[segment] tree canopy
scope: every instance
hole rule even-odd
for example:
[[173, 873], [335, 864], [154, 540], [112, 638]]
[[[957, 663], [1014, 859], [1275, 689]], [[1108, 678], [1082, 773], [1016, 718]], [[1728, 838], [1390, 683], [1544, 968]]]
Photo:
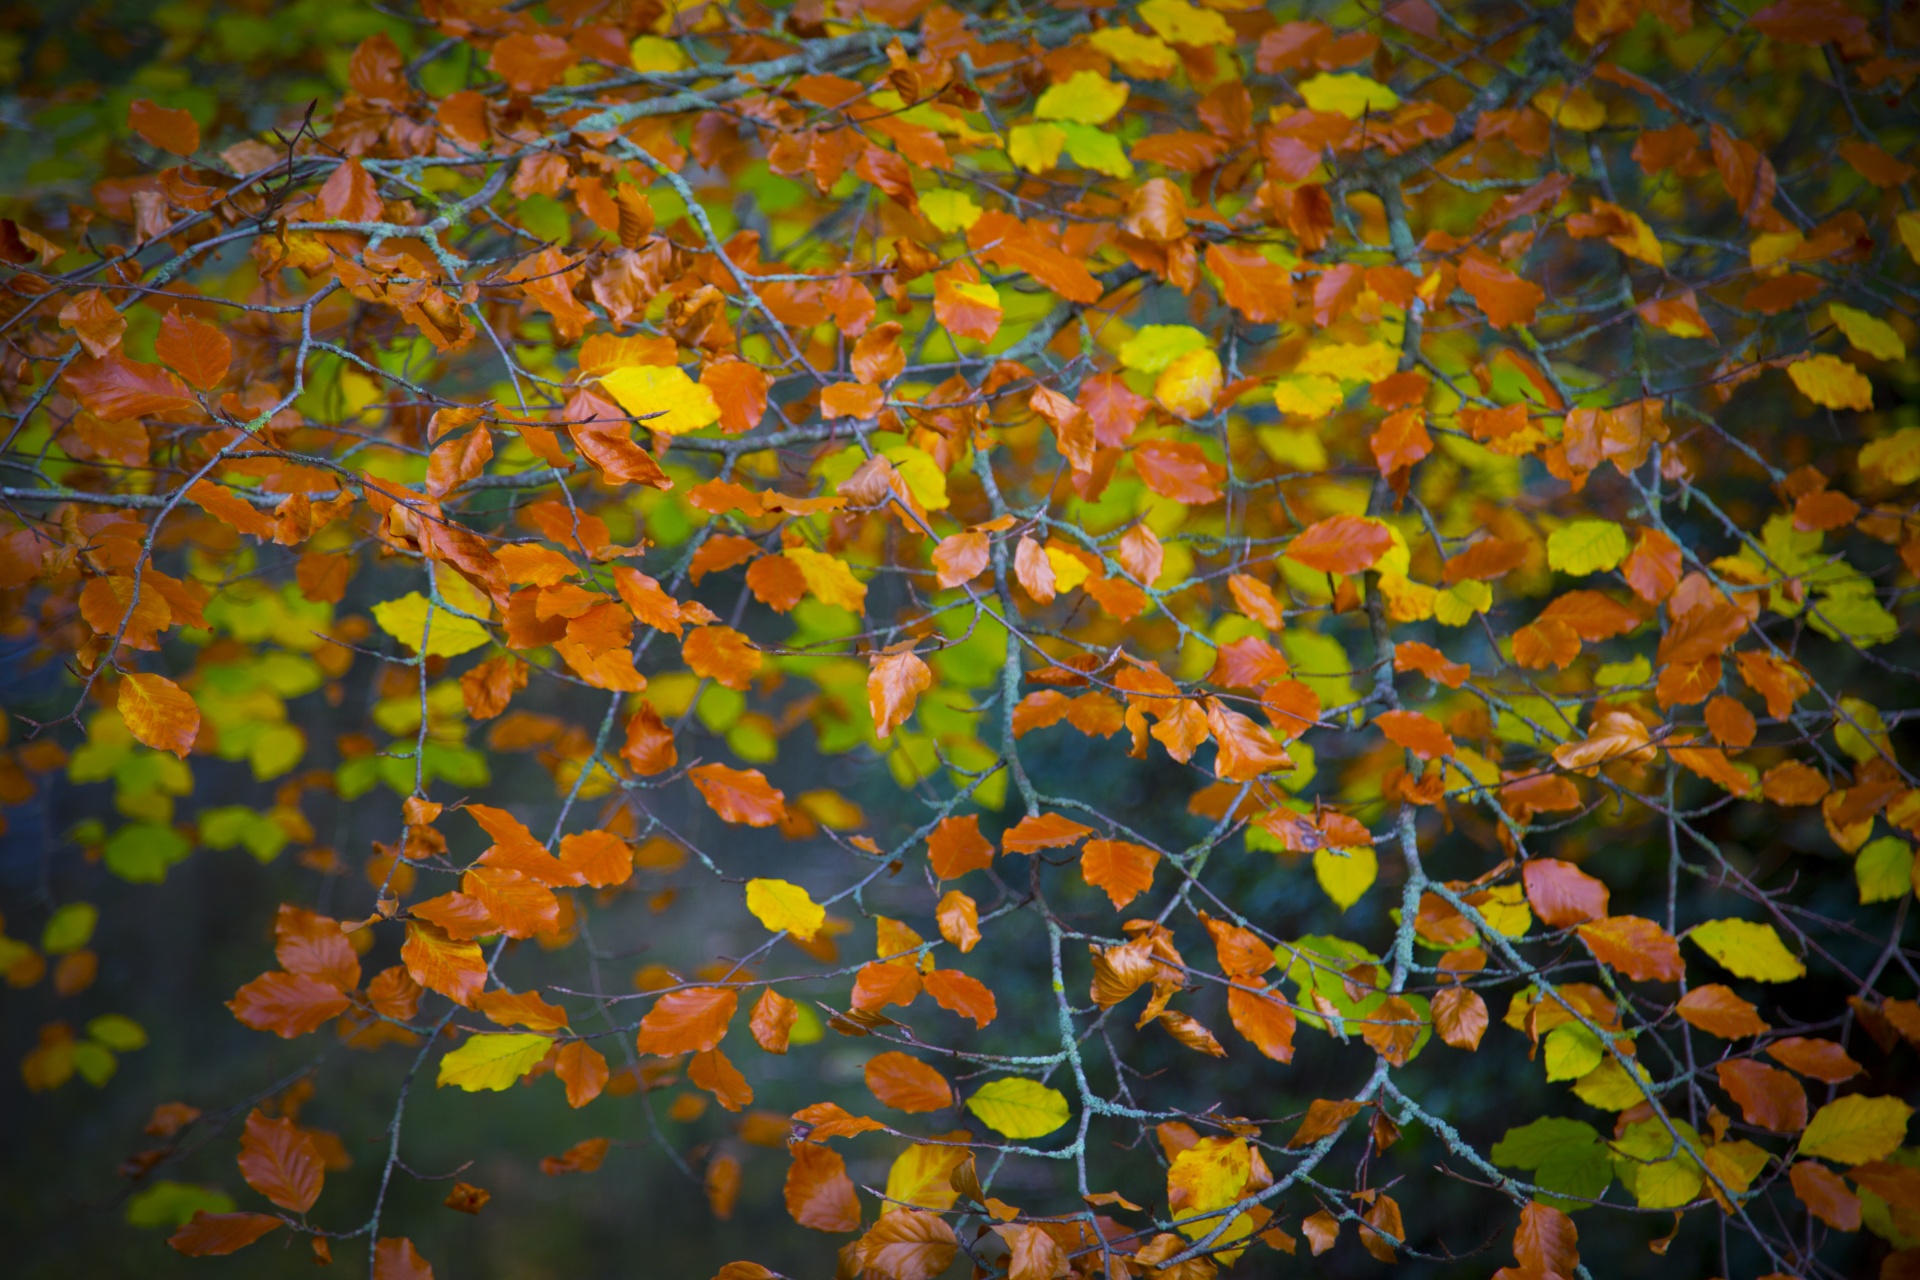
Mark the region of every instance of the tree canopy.
[[0, 360], [0, 620], [27, 681], [10, 694], [0, 800], [64, 795], [69, 815], [33, 884], [5, 886], [6, 1023], [29, 1091], [137, 1090], [147, 1056], [212, 1071], [216, 1042], [133, 1013], [166, 954], [102, 965], [112, 940], [187, 876], [234, 902], [251, 978], [192, 989], [232, 1013], [215, 1087], [159, 1097], [114, 1209], [189, 1257], [296, 1247], [378, 1280], [431, 1277], [450, 1208], [487, 1220], [523, 1188], [417, 1164], [422, 1107], [465, 1161], [523, 1141], [501, 1117], [539, 1107], [540, 1174], [584, 1179], [655, 1166], [736, 1225], [718, 1275], [1172, 1277], [1379, 1269], [1528, 1280], [1636, 1271], [1726, 1277], [1920, 1276], [1920, 1147], [1907, 1145], [1920, 1007], [1912, 929], [1920, 544], [1919, 14], [1844, 0], [1310, 1], [426, 0], [395, 6], [216, 2], [86, 9], [71, 35], [23, 18], [0, 43], [10, 98]]

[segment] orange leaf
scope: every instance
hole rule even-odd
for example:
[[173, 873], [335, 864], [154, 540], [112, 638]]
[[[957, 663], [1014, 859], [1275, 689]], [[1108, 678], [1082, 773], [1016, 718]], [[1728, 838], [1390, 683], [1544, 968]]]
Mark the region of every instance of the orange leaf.
[[954, 879], [971, 871], [985, 869], [991, 865], [996, 851], [980, 832], [977, 815], [943, 818], [928, 837], [929, 860], [936, 877], [943, 880]]
[[592, 1173], [601, 1166], [610, 1147], [610, 1141], [602, 1136], [583, 1140], [575, 1144], [559, 1155], [541, 1158], [540, 1165], [542, 1173], [550, 1177], [573, 1173]]
[[1116, 910], [1122, 909], [1138, 895], [1150, 888], [1154, 871], [1160, 856], [1157, 851], [1145, 846], [1123, 841], [1096, 839], [1087, 842], [1083, 849], [1080, 863], [1082, 878], [1090, 885], [1106, 892]]
[[742, 633], [725, 626], [712, 625], [695, 628], [687, 634], [682, 646], [682, 653], [689, 667], [698, 675], [712, 679], [728, 688], [743, 692], [750, 688], [753, 676], [762, 668], [763, 656]]
[[1221, 496], [1219, 487], [1225, 478], [1225, 468], [1211, 460], [1197, 444], [1156, 439], [1141, 442], [1133, 447], [1131, 455], [1140, 478], [1150, 489], [1171, 501], [1189, 505], [1205, 505], [1218, 501]]
[[1002, 852], [1010, 854], [1031, 854], [1041, 849], [1072, 846], [1093, 833], [1094, 829], [1081, 824], [1056, 813], [1029, 814], [1002, 835]]
[[973, 1020], [978, 1027], [984, 1027], [995, 1019], [997, 1012], [997, 1002], [993, 993], [986, 985], [967, 975], [955, 970], [938, 969], [924, 976], [925, 990], [942, 1008]]
[[188, 1257], [225, 1256], [247, 1246], [283, 1224], [281, 1219], [271, 1215], [251, 1213], [212, 1214], [198, 1209], [190, 1221], [179, 1228], [166, 1242], [178, 1252]]
[[257, 1030], [269, 1031], [288, 1039], [309, 1033], [348, 1009], [351, 1003], [341, 990], [329, 983], [301, 975], [275, 971], [261, 976], [241, 987], [227, 1004], [240, 1022]]
[[1824, 1165], [1814, 1160], [1801, 1160], [1790, 1167], [1789, 1177], [1795, 1195], [1813, 1216], [1837, 1230], [1850, 1232], [1859, 1230], [1862, 1220], [1860, 1199], [1848, 1190], [1843, 1180]]
[[713, 1094], [722, 1107], [730, 1111], [740, 1111], [753, 1101], [753, 1090], [739, 1071], [719, 1048], [710, 1048], [696, 1054], [689, 1063], [688, 1078], [694, 1085]]
[[1482, 254], [1472, 253], [1459, 266], [1459, 283], [1470, 294], [1496, 330], [1530, 322], [1545, 295], [1543, 290]]
[[957, 890], [950, 890], [941, 899], [937, 908], [937, 919], [942, 937], [957, 947], [963, 954], [971, 951], [981, 938], [978, 926], [978, 908], [973, 898]]
[[1450, 736], [1438, 723], [1422, 713], [1402, 710], [1382, 712], [1374, 721], [1390, 740], [1424, 760], [1453, 755], [1457, 749]]
[[1717, 1063], [1716, 1072], [1720, 1085], [1740, 1107], [1746, 1123], [1780, 1133], [1795, 1134], [1806, 1127], [1808, 1115], [1805, 1091], [1792, 1074], [1748, 1059], [1736, 1059]]
[[323, 1188], [324, 1170], [311, 1138], [288, 1118], [268, 1119], [257, 1107], [247, 1117], [238, 1163], [246, 1183], [277, 1205], [302, 1215], [312, 1207]]
[[1539, 1273], [1572, 1276], [1578, 1267], [1578, 1231], [1572, 1219], [1565, 1212], [1534, 1200], [1523, 1206], [1520, 1221], [1514, 1236], [1514, 1252], [1521, 1265]]
[[1828, 1040], [1794, 1036], [1775, 1041], [1767, 1047], [1767, 1054], [1802, 1075], [1831, 1084], [1837, 1084], [1861, 1073], [1864, 1069], [1839, 1044]]
[[1432, 452], [1433, 443], [1426, 426], [1424, 413], [1418, 409], [1402, 409], [1387, 416], [1370, 438], [1370, 450], [1382, 475], [1388, 475], [1418, 463]]
[[1759, 1016], [1754, 1005], [1740, 997], [1729, 988], [1719, 984], [1709, 984], [1694, 988], [1683, 997], [1675, 1008], [1679, 1016], [1690, 1024], [1708, 1033], [1724, 1039], [1736, 1039], [1763, 1034], [1772, 1027]]
[[759, 770], [737, 770], [718, 764], [702, 764], [689, 769], [688, 774], [708, 804], [723, 821], [758, 827], [771, 826], [779, 823], [786, 813], [783, 793], [771, 786]]
[[1449, 660], [1438, 650], [1421, 642], [1401, 641], [1394, 646], [1394, 666], [1396, 671], [1418, 670], [1429, 679], [1457, 690], [1471, 674], [1471, 668], [1466, 664]]
[[162, 321], [154, 342], [155, 355], [201, 391], [211, 391], [226, 377], [231, 361], [233, 344], [219, 329], [196, 318], [180, 314], [177, 308], [170, 308]]
[[886, 1052], [869, 1059], [863, 1069], [868, 1090], [884, 1105], [910, 1113], [922, 1113], [943, 1110], [954, 1104], [953, 1088], [938, 1071], [917, 1059], [901, 1052]]
[[1608, 910], [1609, 890], [1604, 883], [1582, 871], [1572, 863], [1552, 858], [1533, 858], [1524, 863], [1523, 879], [1526, 896], [1533, 910], [1549, 925], [1560, 928], [1605, 918]]
[[1375, 564], [1392, 544], [1392, 537], [1385, 526], [1358, 516], [1338, 515], [1309, 526], [1293, 539], [1286, 549], [1287, 557], [1311, 569], [1326, 573], [1357, 573]]
[[433, 1280], [433, 1269], [420, 1255], [409, 1238], [381, 1238], [376, 1242], [371, 1280]]
[[586, 884], [598, 888], [624, 884], [631, 876], [633, 867], [632, 852], [627, 843], [611, 833], [603, 830], [592, 830], [562, 837], [558, 859], [570, 869], [577, 873]]
[[1043, 606], [1052, 603], [1056, 594], [1056, 580], [1054, 568], [1040, 544], [1030, 537], [1023, 535], [1016, 544], [1015, 561], [1015, 576], [1020, 585], [1036, 603]]
[[794, 1002], [769, 987], [763, 993], [751, 1011], [749, 1027], [754, 1040], [766, 1053], [785, 1054], [788, 1048], [790, 1031], [798, 1016], [798, 1009]]
[[1476, 992], [1463, 986], [1454, 986], [1441, 991], [1431, 1003], [1435, 1028], [1442, 1040], [1450, 1046], [1468, 1051], [1476, 1051], [1489, 1022], [1488, 1012], [1483, 998]]
[[766, 413], [770, 380], [759, 368], [742, 360], [728, 358], [709, 362], [703, 368], [699, 382], [711, 393], [720, 413], [719, 426], [724, 434], [733, 435], [743, 433], [757, 426]]
[[973, 579], [987, 567], [990, 553], [989, 540], [985, 534], [977, 531], [967, 531], [945, 537], [936, 547], [931, 558], [937, 574], [937, 584], [942, 589], [950, 589]]
[[187, 489], [187, 498], [208, 513], [241, 533], [264, 539], [271, 539], [276, 528], [272, 518], [225, 487], [201, 479]]
[[571, 1041], [561, 1046], [557, 1053], [555, 1073], [564, 1084], [569, 1107], [580, 1108], [601, 1094], [611, 1074], [604, 1056], [584, 1041]]
[[664, 1057], [713, 1049], [725, 1035], [737, 1006], [737, 992], [730, 988], [691, 988], [664, 994], [642, 1020], [636, 1040], [639, 1053]]
[[1654, 922], [1636, 916], [1611, 916], [1579, 925], [1579, 935], [1598, 960], [1634, 980], [1677, 981], [1683, 974], [1683, 964], [1675, 938]]
[[931, 686], [934, 677], [926, 663], [910, 650], [896, 653], [874, 655], [867, 684], [870, 709], [878, 738], [885, 739], [911, 714], [919, 693]]
[[1236, 979], [1228, 988], [1227, 1003], [1229, 1017], [1236, 1031], [1268, 1058], [1281, 1062], [1290, 1062], [1293, 1055], [1293, 1037], [1297, 1020], [1292, 1008], [1256, 978]]
[[117, 705], [126, 727], [138, 741], [157, 750], [168, 751], [184, 759], [193, 745], [200, 726], [200, 713], [192, 698], [169, 679], [156, 675], [133, 673], [127, 675], [120, 684]]
[[815, 1142], [795, 1143], [791, 1148], [792, 1160], [785, 1183], [785, 1200], [789, 1214], [799, 1225], [826, 1232], [846, 1232], [858, 1229], [861, 1223], [861, 1212], [854, 1184], [847, 1174], [844, 1161], [838, 1153]]
[[145, 98], [133, 100], [129, 106], [128, 125], [142, 138], [154, 147], [182, 157], [189, 157], [200, 148], [200, 130], [192, 114], [185, 110], [164, 108]]
[[470, 1008], [486, 982], [487, 966], [479, 947], [471, 941], [456, 941], [435, 925], [415, 920], [408, 922], [406, 942], [402, 945], [401, 958], [411, 976], [423, 987], [434, 991]]

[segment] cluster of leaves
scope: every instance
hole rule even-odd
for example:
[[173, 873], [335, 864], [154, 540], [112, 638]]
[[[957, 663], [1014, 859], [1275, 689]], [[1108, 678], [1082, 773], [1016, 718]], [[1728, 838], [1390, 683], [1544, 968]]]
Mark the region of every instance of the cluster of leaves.
[[[1920, 983], [1907, 937], [1920, 785], [1902, 760], [1920, 543], [1914, 115], [1920, 24], [1830, 0], [1329, 5], [1284, 15], [1247, 0], [1084, 4], [426, 0], [334, 59], [344, 90], [258, 134], [185, 76], [128, 103], [116, 170], [73, 206], [24, 194], [0, 233], [6, 277], [0, 594], [8, 633], [68, 662], [70, 714], [16, 725], [0, 786], [31, 793], [35, 772], [112, 785], [117, 818], [83, 823], [73, 843], [121, 879], [156, 882], [199, 847], [298, 859], [336, 912], [280, 907], [272, 967], [230, 997], [241, 1024], [290, 1041], [322, 1034], [392, 1060], [396, 1099], [372, 1205], [321, 1204], [339, 1139], [298, 1123], [298, 1098], [214, 1113], [163, 1107], [134, 1202], [187, 1255], [229, 1254], [278, 1229], [363, 1248], [379, 1280], [432, 1274], [385, 1207], [417, 1083], [487, 1093], [553, 1076], [574, 1109], [628, 1104], [727, 1218], [749, 1160], [784, 1160], [786, 1213], [836, 1240], [841, 1274], [928, 1280], [964, 1257], [983, 1275], [1208, 1277], [1254, 1250], [1448, 1259], [1482, 1246], [1416, 1213], [1420, 1178], [1466, 1183], [1517, 1220], [1507, 1277], [1585, 1276], [1579, 1248], [1635, 1212], [1717, 1221], [1722, 1274], [1844, 1275], [1869, 1230], [1895, 1276], [1920, 1268], [1920, 1149], [1905, 1146]], [[832, 1102], [752, 1110], [764, 1055], [805, 1054], [831, 1034], [861, 1045], [877, 1119]], [[1491, 1142], [1423, 1069], [1473, 1053], [1566, 1087], [1555, 1115], [1503, 1115]], [[48, 1024], [22, 1069], [34, 1089], [104, 1078], [147, 1033], [107, 1015]], [[77, 900], [0, 954], [9, 982], [85, 992], [97, 913]], [[238, 1171], [275, 1214], [154, 1177], [189, 1133], [245, 1116]], [[602, 937], [662, 912], [702, 913], [709, 945], [611, 982]], [[1117, 814], [1098, 778], [1047, 772], [1058, 753], [1148, 770], [1185, 803]], [[1326, 1059], [1338, 1089], [1289, 1115], [1247, 1115], [1251, 1084]], [[1255, 882], [1317, 884], [1319, 933], [1235, 891]], [[880, 804], [817, 784], [827, 755], [891, 775]], [[527, 754], [552, 782], [540, 803], [490, 796], [495, 771]], [[324, 844], [316, 812], [383, 813], [370, 848]], [[251, 771], [253, 804], [192, 805], [213, 771]], [[601, 1136], [546, 1160], [548, 1174], [592, 1173], [613, 1147]], [[740, 827], [784, 836], [790, 873], [765, 877]], [[331, 743], [311, 732], [353, 687], [366, 705]], [[843, 1151], [891, 1159], [884, 1186], [856, 1186]], [[540, 983], [540, 953], [579, 956], [577, 979]], [[460, 1182], [447, 1203], [478, 1213], [488, 1192]]]

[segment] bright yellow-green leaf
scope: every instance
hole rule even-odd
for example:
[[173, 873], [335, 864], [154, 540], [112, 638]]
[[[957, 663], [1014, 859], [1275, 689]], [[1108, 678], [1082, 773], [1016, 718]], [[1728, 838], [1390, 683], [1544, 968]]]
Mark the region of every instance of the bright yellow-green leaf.
[[1814, 629], [1833, 639], [1845, 639], [1864, 648], [1889, 642], [1899, 635], [1899, 622], [1871, 593], [1870, 585], [1861, 580], [1857, 589], [1839, 591], [1820, 597], [1807, 615], [1807, 620]]
[[1050, 86], [1040, 97], [1034, 110], [1037, 119], [1100, 125], [1113, 118], [1124, 106], [1130, 94], [1130, 86], [1112, 81], [1097, 71], [1081, 70], [1073, 73], [1066, 81]]
[[896, 445], [883, 449], [883, 453], [893, 464], [915, 500], [928, 511], [945, 510], [949, 504], [946, 476], [933, 456], [915, 445]]
[[1398, 365], [1399, 354], [1395, 347], [1385, 342], [1377, 341], [1363, 344], [1327, 344], [1310, 348], [1295, 369], [1296, 374], [1320, 374], [1348, 382], [1376, 382], [1394, 372]]
[[1123, 367], [1151, 374], [1158, 374], [1179, 357], [1191, 351], [1209, 348], [1212, 341], [1199, 329], [1186, 325], [1154, 325], [1145, 325], [1123, 343], [1118, 354]]
[[1378, 857], [1370, 845], [1346, 849], [1321, 848], [1314, 852], [1314, 870], [1320, 886], [1343, 911], [1354, 905], [1378, 877]]
[[1871, 382], [1850, 363], [1835, 356], [1822, 354], [1798, 361], [1788, 367], [1788, 373], [1795, 386], [1816, 404], [1837, 409], [1871, 410], [1873, 397]]
[[1165, 41], [1197, 47], [1233, 44], [1236, 38], [1232, 29], [1218, 13], [1198, 7], [1184, 0], [1146, 0], [1137, 9], [1137, 16]]
[[1256, 437], [1267, 456], [1287, 470], [1313, 472], [1324, 470], [1329, 465], [1329, 457], [1324, 443], [1318, 433], [1310, 427], [1261, 427], [1256, 430]]
[[1546, 1037], [1544, 1047], [1544, 1062], [1547, 1081], [1578, 1080], [1599, 1066], [1604, 1056], [1604, 1049], [1597, 1035], [1578, 1023], [1568, 1022], [1553, 1028]]
[[1433, 604], [1433, 618], [1443, 625], [1454, 627], [1465, 626], [1477, 614], [1485, 612], [1492, 605], [1492, 590], [1487, 582], [1469, 578], [1437, 592]]
[[552, 1038], [532, 1034], [477, 1034], [441, 1059], [437, 1081], [439, 1087], [451, 1085], [466, 1091], [501, 1091], [510, 1087], [542, 1060], [553, 1045]]
[[98, 909], [90, 903], [75, 902], [63, 905], [54, 911], [43, 928], [41, 949], [50, 955], [64, 955], [85, 947], [91, 939], [98, 919]]
[[1645, 1086], [1651, 1077], [1636, 1061], [1631, 1075], [1612, 1056], [1607, 1056], [1591, 1071], [1573, 1085], [1574, 1093], [1584, 1102], [1598, 1109], [1617, 1112], [1626, 1110], [1645, 1101], [1647, 1096]]
[[1908, 484], [1920, 478], [1920, 427], [1902, 427], [1888, 436], [1875, 440], [1860, 448], [1858, 459], [1861, 470], [1875, 473], [1893, 484]]
[[644, 35], [635, 39], [630, 46], [630, 63], [637, 72], [671, 72], [681, 70], [691, 64], [679, 44], [658, 36]]
[[[1615, 1171], [1643, 1209], [1670, 1209], [1689, 1202], [1698, 1196], [1704, 1183], [1703, 1171], [1693, 1158], [1676, 1150], [1676, 1143], [1664, 1124], [1654, 1119], [1633, 1124], [1611, 1145], [1616, 1153]], [[1696, 1130], [1677, 1120], [1673, 1125], [1695, 1149], [1702, 1145]]]
[[1003, 1136], [1015, 1139], [1038, 1138], [1054, 1132], [1066, 1124], [1070, 1116], [1069, 1104], [1063, 1094], [1027, 1077], [1004, 1077], [985, 1084], [967, 1099], [967, 1108], [985, 1125]]
[[1688, 935], [1693, 942], [1725, 968], [1736, 975], [1758, 981], [1777, 982], [1790, 981], [1805, 975], [1805, 965], [1787, 949], [1772, 925], [1736, 919], [1723, 919], [1703, 923], [1692, 929]]
[[1178, 55], [1162, 40], [1123, 26], [1108, 26], [1088, 36], [1086, 43], [1115, 61], [1127, 74], [1143, 79], [1160, 79], [1170, 75], [1179, 67]]
[[1039, 174], [1056, 167], [1067, 140], [1067, 133], [1060, 125], [1051, 123], [1017, 124], [1008, 132], [1008, 153], [1015, 164], [1031, 173]]
[[1910, 256], [1916, 263], [1920, 263], [1920, 211], [1908, 211], [1900, 214], [1896, 220], [1896, 224], [1899, 235]]
[[1583, 520], [1570, 523], [1554, 531], [1547, 540], [1548, 563], [1551, 568], [1577, 576], [1610, 570], [1626, 558], [1630, 546], [1625, 532], [1617, 523], [1603, 520]]
[[1604, 664], [1596, 670], [1594, 680], [1596, 685], [1608, 688], [1641, 685], [1652, 677], [1651, 663], [1645, 655], [1636, 655], [1628, 661]]
[[804, 547], [790, 547], [782, 553], [798, 566], [810, 592], [821, 601], [857, 614], [863, 611], [867, 586], [855, 577], [846, 563], [835, 556]]
[[1398, 95], [1389, 87], [1363, 75], [1343, 72], [1317, 75], [1299, 84], [1298, 89], [1310, 108], [1316, 111], [1340, 114], [1356, 119], [1370, 112], [1377, 113], [1394, 110], [1400, 103]]
[[1274, 386], [1274, 403], [1282, 413], [1315, 418], [1324, 418], [1342, 406], [1345, 396], [1338, 379], [1322, 374], [1295, 374], [1279, 379]]
[[1860, 850], [1855, 860], [1855, 873], [1861, 904], [1898, 900], [1911, 891], [1911, 876], [1915, 853], [1907, 842], [1895, 836], [1887, 836], [1872, 841]]
[[745, 894], [746, 906], [768, 930], [775, 933], [788, 933], [802, 941], [811, 940], [825, 922], [825, 909], [814, 902], [804, 888], [784, 880], [756, 878], [747, 883]]
[[1906, 353], [1905, 343], [1891, 325], [1860, 310], [1838, 303], [1829, 304], [1829, 312], [1835, 324], [1845, 335], [1853, 347], [1878, 359], [1892, 361], [1904, 360]]
[[1799, 1141], [1799, 1154], [1853, 1165], [1884, 1158], [1902, 1144], [1913, 1108], [1895, 1098], [1853, 1094], [1824, 1105], [1815, 1114]]
[[678, 434], [700, 430], [718, 421], [721, 414], [710, 389], [692, 380], [679, 366], [638, 365], [616, 369], [601, 378], [601, 384], [629, 414], [644, 418], [642, 426], [646, 429], [667, 434]]
[[1118, 136], [1096, 126], [1064, 122], [1060, 127], [1064, 131], [1067, 154], [1081, 167], [1121, 179], [1130, 178], [1135, 170]]
[[454, 657], [488, 644], [491, 639], [486, 629], [473, 620], [456, 616], [443, 609], [433, 609], [429, 628], [429, 600], [419, 592], [412, 592], [399, 598], [374, 605], [372, 612], [379, 627], [414, 650], [419, 652], [425, 635], [427, 656]]
[[92, 1018], [85, 1026], [89, 1037], [109, 1049], [122, 1053], [136, 1051], [146, 1046], [149, 1042], [148, 1035], [141, 1025], [125, 1015], [110, 1013]]
[[1857, 697], [1845, 696], [1840, 699], [1838, 705], [1842, 714], [1835, 723], [1835, 744], [1851, 758], [1861, 763], [1881, 757], [1884, 752], [1890, 754], [1890, 740], [1884, 718], [1875, 706]]
[[982, 209], [965, 192], [941, 188], [920, 193], [919, 198], [922, 215], [943, 233], [952, 234], [964, 231], [972, 226], [982, 214]]

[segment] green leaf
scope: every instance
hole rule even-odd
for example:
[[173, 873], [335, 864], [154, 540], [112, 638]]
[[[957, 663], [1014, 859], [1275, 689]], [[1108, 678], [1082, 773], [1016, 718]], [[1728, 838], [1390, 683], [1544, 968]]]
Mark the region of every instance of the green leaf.
[[1861, 904], [1902, 899], [1911, 890], [1911, 878], [1914, 854], [1907, 842], [1895, 836], [1887, 836], [1872, 841], [1859, 851], [1855, 861], [1855, 873]]
[[43, 929], [41, 949], [50, 955], [62, 955], [77, 951], [86, 946], [94, 933], [98, 918], [98, 909], [91, 904], [83, 902], [65, 904], [54, 912]]
[[1537, 1169], [1558, 1151], [1588, 1145], [1598, 1147], [1599, 1134], [1591, 1125], [1574, 1119], [1559, 1117], [1544, 1117], [1511, 1130], [1491, 1149], [1490, 1156], [1496, 1164], [1523, 1169]]
[[1609, 570], [1618, 565], [1628, 554], [1628, 541], [1624, 530], [1614, 522], [1602, 520], [1581, 520], [1572, 522], [1553, 532], [1548, 539], [1548, 562], [1552, 569], [1578, 576]]
[[451, 1085], [466, 1091], [500, 1091], [509, 1088], [543, 1059], [554, 1043], [550, 1037], [530, 1034], [478, 1034], [442, 1058], [436, 1083], [440, 1087]]
[[1849, 592], [1823, 596], [1808, 614], [1808, 620], [1815, 630], [1832, 639], [1845, 639], [1864, 648], [1892, 641], [1899, 633], [1899, 621], [1868, 592]]
[[1564, 1023], [1550, 1031], [1546, 1037], [1544, 1055], [1547, 1081], [1577, 1080], [1600, 1066], [1605, 1050], [1599, 1038], [1587, 1028], [1577, 1023]]
[[148, 1042], [148, 1035], [136, 1021], [123, 1015], [110, 1013], [96, 1017], [88, 1022], [86, 1029], [89, 1037], [108, 1048], [121, 1052], [131, 1052], [145, 1047]]
[[1060, 1092], [1025, 1077], [1005, 1077], [988, 1083], [967, 1098], [967, 1108], [989, 1128], [1006, 1137], [1016, 1139], [1038, 1138], [1054, 1132], [1067, 1123], [1071, 1113], [1066, 1098]]
[[1893, 1097], [1870, 1097], [1856, 1094], [1843, 1097], [1820, 1108], [1801, 1136], [1798, 1149], [1802, 1156], [1819, 1157], [1850, 1165], [1884, 1158], [1902, 1144], [1913, 1108]]
[[1064, 133], [1066, 150], [1077, 165], [1121, 180], [1131, 177], [1135, 170], [1118, 136], [1091, 125], [1067, 123], [1059, 126]]
[[231, 1197], [219, 1190], [162, 1179], [128, 1198], [125, 1219], [132, 1226], [146, 1228], [177, 1228], [192, 1219], [196, 1212], [204, 1211], [211, 1214], [234, 1212], [235, 1203]]
[[1568, 1213], [1592, 1207], [1582, 1201], [1601, 1198], [1613, 1180], [1613, 1164], [1605, 1148], [1597, 1141], [1559, 1147], [1548, 1153], [1535, 1172], [1534, 1181], [1539, 1186], [1580, 1200], [1552, 1197], [1546, 1202]]
[[[1630, 1125], [1622, 1136], [1612, 1144], [1616, 1174], [1642, 1209], [1670, 1209], [1688, 1203], [1699, 1195], [1704, 1184], [1703, 1170], [1659, 1121], [1652, 1120]], [[1674, 1129], [1696, 1149], [1701, 1146], [1697, 1132], [1683, 1122], [1673, 1121]]]
[[103, 854], [108, 869], [124, 880], [137, 883], [158, 883], [164, 880], [167, 870], [190, 854], [192, 847], [185, 837], [170, 827], [154, 823], [135, 823], [119, 828], [105, 843]]
[[485, 628], [473, 620], [457, 616], [443, 609], [434, 609], [429, 620], [429, 600], [419, 592], [412, 592], [396, 599], [375, 604], [371, 610], [379, 627], [416, 652], [420, 651], [424, 634], [427, 656], [453, 657], [486, 645], [490, 638]]
[[1118, 356], [1125, 368], [1157, 375], [1181, 355], [1210, 346], [1212, 341], [1201, 331], [1193, 326], [1152, 324], [1143, 326], [1122, 344]]
[[1771, 925], [1735, 919], [1723, 919], [1700, 924], [1690, 931], [1688, 937], [1722, 966], [1738, 976], [1758, 981], [1775, 982], [1793, 981], [1806, 973], [1805, 964], [1787, 949]]

